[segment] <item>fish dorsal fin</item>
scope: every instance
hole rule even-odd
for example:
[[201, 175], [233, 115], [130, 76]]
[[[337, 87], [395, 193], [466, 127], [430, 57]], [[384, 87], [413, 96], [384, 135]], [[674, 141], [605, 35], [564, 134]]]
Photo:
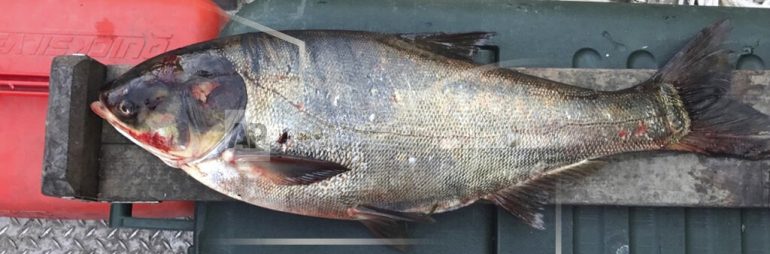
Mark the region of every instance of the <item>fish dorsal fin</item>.
[[523, 220], [527, 224], [538, 229], [544, 229], [543, 216], [541, 212], [543, 207], [555, 191], [559, 182], [575, 180], [591, 174], [607, 164], [605, 161], [595, 160], [585, 160], [580, 162], [548, 171], [544, 173], [515, 186], [507, 188], [495, 193], [486, 196], [485, 199], [487, 199]]
[[280, 154], [268, 153], [253, 149], [227, 149], [223, 154], [223, 159], [233, 164], [238, 168], [244, 170], [251, 170], [268, 179], [278, 185], [303, 185], [310, 184], [327, 179], [350, 170], [339, 164], [332, 162]]
[[469, 32], [467, 33], [420, 33], [398, 34], [399, 37], [410, 42], [416, 43], [418, 47], [425, 49], [438, 54], [453, 58], [471, 61], [473, 57], [481, 46], [487, 45], [488, 39], [496, 34], [489, 32]]

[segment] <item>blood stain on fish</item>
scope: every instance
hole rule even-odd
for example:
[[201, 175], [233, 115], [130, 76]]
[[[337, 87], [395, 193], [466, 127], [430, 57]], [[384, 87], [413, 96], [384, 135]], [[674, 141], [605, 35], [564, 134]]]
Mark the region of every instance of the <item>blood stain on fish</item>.
[[626, 138], [628, 136], [628, 132], [626, 130], [622, 129], [618, 132], [618, 136], [621, 138]]
[[304, 103], [300, 102], [298, 103], [293, 104], [294, 107], [301, 111], [305, 110], [304, 109]]
[[639, 123], [637, 127], [634, 132], [634, 136], [641, 136], [647, 133], [648, 129], [648, 128], [644, 122], [643, 121], [639, 121]]
[[157, 133], [151, 133], [147, 132], [143, 133], [138, 133], [130, 131], [131, 136], [133, 136], [136, 140], [149, 145], [165, 152], [169, 151], [171, 149], [169, 145], [171, 138], [165, 138]]

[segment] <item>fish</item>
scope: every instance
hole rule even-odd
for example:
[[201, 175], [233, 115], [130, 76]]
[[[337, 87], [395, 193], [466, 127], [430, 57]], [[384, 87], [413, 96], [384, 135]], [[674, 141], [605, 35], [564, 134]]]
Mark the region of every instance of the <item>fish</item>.
[[201, 183], [236, 200], [277, 211], [323, 218], [360, 221], [379, 238], [405, 238], [404, 222], [433, 222], [431, 215], [458, 209], [482, 200], [496, 204], [535, 228], [545, 228], [541, 211], [560, 182], [578, 179], [601, 169], [610, 155], [646, 151], [677, 151], [757, 160], [767, 158], [770, 153], [770, 120], [766, 115], [726, 95], [731, 83], [730, 51], [721, 47], [730, 30], [729, 20], [721, 20], [702, 29], [648, 80], [630, 88], [611, 91], [592, 90], [524, 74], [513, 70], [474, 62], [472, 58], [494, 33], [487, 32], [393, 34], [358, 31], [311, 30], [280, 31], [302, 43], [265, 33], [250, 33], [225, 37], [166, 52], [137, 65], [111, 83], [90, 106], [93, 112], [113, 126], [117, 131], [170, 166], [182, 170]]

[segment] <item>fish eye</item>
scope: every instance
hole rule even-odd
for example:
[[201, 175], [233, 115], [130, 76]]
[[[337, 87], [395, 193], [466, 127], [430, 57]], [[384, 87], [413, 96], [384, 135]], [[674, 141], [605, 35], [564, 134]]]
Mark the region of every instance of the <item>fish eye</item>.
[[125, 117], [129, 117], [135, 114], [136, 112], [136, 106], [132, 103], [127, 100], [124, 100], [119, 103], [118, 108], [119, 112]]

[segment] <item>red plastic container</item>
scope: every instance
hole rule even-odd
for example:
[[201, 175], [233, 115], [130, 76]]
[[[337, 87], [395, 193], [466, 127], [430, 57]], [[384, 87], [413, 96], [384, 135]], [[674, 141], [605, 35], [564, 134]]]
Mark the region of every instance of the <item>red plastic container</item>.
[[[0, 2], [0, 98], [0, 172], [0, 216], [92, 219], [107, 218], [109, 209], [108, 204], [61, 199], [43, 196], [41, 192], [41, 177], [47, 103], [48, 79], [51, 61], [54, 56], [77, 53], [86, 54], [106, 64], [134, 64], [165, 51], [216, 37], [226, 18], [215, 4], [204, 0], [134, 0], [130, 1], [92, 0], [11, 1], [4, 0]], [[135, 215], [143, 217], [168, 217], [191, 216], [193, 205], [189, 202], [164, 202], [159, 204], [142, 205], [135, 208]]]

